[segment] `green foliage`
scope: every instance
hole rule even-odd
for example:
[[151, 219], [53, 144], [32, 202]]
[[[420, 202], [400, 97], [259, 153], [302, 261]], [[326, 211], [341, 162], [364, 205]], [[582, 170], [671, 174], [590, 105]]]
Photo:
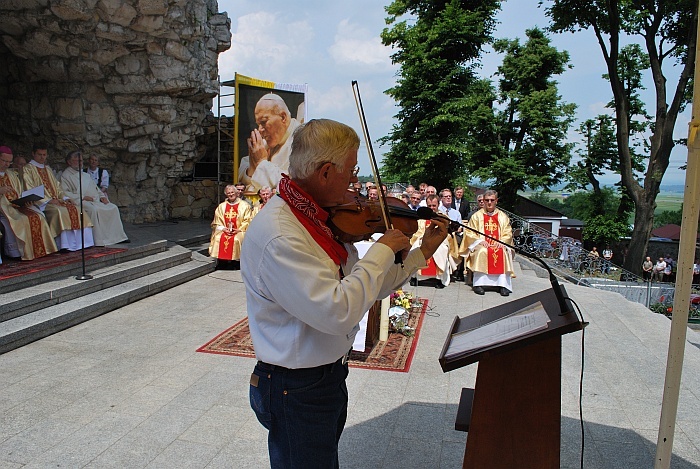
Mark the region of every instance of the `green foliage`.
[[526, 30], [527, 40], [523, 45], [517, 40], [500, 39], [494, 42], [495, 51], [505, 54], [503, 63], [498, 69], [499, 80], [496, 95], [497, 106], [488, 103], [482, 108], [484, 112], [476, 128], [490, 130], [473, 137], [473, 154], [470, 160], [470, 168], [475, 176], [483, 181], [494, 180], [492, 186], [499, 191], [499, 204], [509, 208], [513, 206], [517, 192], [526, 188], [547, 188], [559, 182], [570, 161], [571, 144], [566, 143], [568, 129], [573, 120], [575, 105], [561, 102], [554, 76], [560, 74], [568, 67], [569, 57], [568, 52], [560, 52], [550, 44], [550, 39], [538, 28]]
[[606, 213], [592, 216], [584, 220], [585, 224], [582, 233], [582, 238], [587, 241], [590, 241], [596, 244], [605, 245], [610, 244], [617, 241], [623, 237], [628, 236], [629, 230], [627, 223], [616, 218], [614, 213]]
[[437, 2], [425, 0], [396, 0], [385, 9], [389, 15], [386, 21], [390, 28], [385, 28], [381, 35], [383, 43], [393, 48], [392, 61], [401, 66], [396, 86], [385, 92], [398, 102], [400, 110], [396, 117], [398, 122], [380, 143], [392, 145], [384, 157], [384, 171], [389, 179], [416, 182], [427, 181], [437, 187], [453, 187], [452, 181], [465, 173], [469, 153], [468, 136], [473, 113], [479, 113], [479, 103], [473, 96], [476, 90], [484, 86], [474, 73], [475, 61], [481, 53], [482, 47], [491, 40], [491, 34], [495, 25], [494, 14], [500, 7], [500, 1], [454, 0]]
[[564, 211], [566, 208], [562, 202], [547, 195], [544, 191], [540, 191], [533, 194], [529, 196], [530, 200], [531, 200], [547, 207], [560, 212], [566, 215]]
[[[672, 137], [679, 114], [689, 102], [689, 89], [694, 71], [696, 44], [697, 0], [640, 1], [624, 0], [552, 0], [545, 13], [551, 20], [549, 31], [575, 33], [581, 30], [592, 30], [606, 65], [613, 98], [611, 105], [615, 112], [615, 127], [618, 153], [616, 165], [621, 176], [622, 192], [627, 198], [622, 198], [618, 217], [633, 202], [635, 210], [635, 223], [624, 268], [639, 273], [638, 259], [644, 256], [653, 221], [655, 200], [673, 148], [677, 141]], [[654, 86], [653, 115], [648, 117], [639, 93], [642, 88], [641, 77], [650, 73]], [[636, 173], [638, 165], [645, 161], [643, 181]], [[677, 78], [669, 79], [666, 75], [670, 71]]]
[[654, 217], [654, 222], [653, 226], [656, 228], [669, 224], [675, 224], [680, 226], [682, 223], [682, 206], [679, 210], [675, 211], [664, 211]]
[[[571, 195], [563, 202], [565, 209], [564, 213], [571, 218], [579, 219], [585, 222], [589, 219], [601, 214], [610, 214], [613, 218], [620, 203], [620, 197], [614, 189], [609, 187], [603, 187], [598, 193], [592, 192], [578, 192]], [[619, 220], [626, 221], [626, 216]]]
[[585, 139], [587, 146], [583, 149], [579, 148], [576, 152], [581, 158], [570, 170], [567, 174], [568, 183], [567, 188], [571, 190], [586, 189], [591, 185], [594, 191], [600, 191], [600, 183], [597, 179], [608, 171], [616, 171], [617, 165], [617, 145], [612, 118], [606, 115], [600, 115], [595, 119], [589, 119], [582, 123], [577, 130]]

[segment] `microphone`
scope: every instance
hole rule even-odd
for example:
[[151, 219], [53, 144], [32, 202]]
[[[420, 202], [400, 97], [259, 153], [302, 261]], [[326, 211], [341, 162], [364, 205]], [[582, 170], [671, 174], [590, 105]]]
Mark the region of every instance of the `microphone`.
[[518, 253], [541, 264], [549, 274], [549, 280], [556, 297], [561, 310], [560, 315], [564, 315], [572, 313], [573, 309], [564, 294], [563, 288], [559, 283], [556, 277], [549, 266], [540, 258], [516, 246], [509, 245], [498, 239], [481, 232], [468, 226], [450, 219], [442, 214], [433, 212], [433, 210], [427, 207], [419, 207], [416, 211], [416, 216], [420, 219], [424, 219], [428, 220], [440, 218], [449, 220], [450, 224], [460, 226], [470, 231], [514, 250]]

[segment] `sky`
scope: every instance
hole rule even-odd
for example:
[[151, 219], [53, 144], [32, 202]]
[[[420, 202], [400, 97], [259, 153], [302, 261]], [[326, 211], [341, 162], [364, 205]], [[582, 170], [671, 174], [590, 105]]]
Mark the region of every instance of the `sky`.
[[[307, 117], [335, 119], [349, 125], [362, 135], [351, 83], [355, 79], [359, 87], [373, 149], [381, 168], [381, 157], [388, 148], [375, 142], [390, 132], [398, 110], [393, 100], [383, 92], [394, 85], [398, 67], [391, 62], [392, 49], [381, 44], [380, 33], [386, 27], [384, 6], [390, 3], [377, 0], [330, 1], [309, 0], [295, 2], [276, 0], [257, 2], [246, 0], [218, 0], [219, 11], [226, 11], [231, 21], [232, 44], [230, 50], [219, 55], [219, 72], [221, 81], [232, 80], [235, 73], [279, 83], [308, 84]], [[592, 32], [550, 35], [553, 47], [569, 52], [573, 67], [556, 78], [563, 101], [577, 105], [576, 122], [569, 132], [570, 142], [581, 142], [581, 137], [575, 130], [581, 122], [603, 113], [612, 114], [604, 105], [612, 99], [609, 83], [601, 78], [606, 69], [601, 51]], [[502, 2], [502, 9], [496, 18], [499, 22], [494, 37], [525, 40], [525, 30], [537, 26], [543, 29], [548, 23], [543, 10], [537, 7], [537, 0], [511, 0]], [[687, 148], [677, 146], [672, 155], [669, 167], [662, 181], [664, 185], [685, 184], [685, 171], [678, 169], [687, 160]], [[482, 55], [480, 75], [491, 78], [502, 59], [492, 51]], [[677, 120], [675, 138], [687, 137], [690, 114], [689, 107]], [[357, 156], [362, 175], [371, 175], [371, 166], [364, 141]], [[648, 89], [643, 95], [649, 111], [654, 109], [650, 76]], [[620, 180], [618, 175], [605, 175], [600, 180], [606, 185]], [[231, 104], [230, 98], [225, 96], [221, 98], [222, 107]], [[232, 115], [232, 109], [223, 108], [221, 114]], [[218, 100], [214, 99], [214, 113], [218, 111]]]

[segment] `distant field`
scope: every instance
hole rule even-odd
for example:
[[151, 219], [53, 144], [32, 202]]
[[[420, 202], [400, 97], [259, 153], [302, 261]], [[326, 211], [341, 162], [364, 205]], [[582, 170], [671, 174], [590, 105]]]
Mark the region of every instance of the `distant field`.
[[675, 193], [665, 192], [661, 191], [656, 199], [657, 207], [655, 213], [660, 213], [664, 211], [676, 211], [680, 209], [683, 201], [683, 193]]
[[[661, 191], [657, 197], [656, 201], [657, 203], [657, 207], [655, 211], [656, 214], [666, 211], [676, 211], [680, 209], [683, 201], [683, 192], [673, 192]], [[550, 198], [562, 201], [563, 199], [561, 192], [553, 192], [548, 194]], [[534, 193], [530, 191], [527, 191], [522, 193], [526, 198]]]

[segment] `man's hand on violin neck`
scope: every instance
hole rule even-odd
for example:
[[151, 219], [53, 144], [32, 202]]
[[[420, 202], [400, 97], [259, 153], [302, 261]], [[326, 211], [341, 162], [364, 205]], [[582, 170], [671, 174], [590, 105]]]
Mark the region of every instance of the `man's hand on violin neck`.
[[449, 220], [443, 217], [439, 217], [432, 220], [430, 225], [427, 227], [423, 236], [420, 248], [426, 260], [427, 260], [431, 257], [446, 238], [448, 233]]
[[394, 253], [410, 249], [410, 240], [399, 230], [393, 229], [385, 231], [384, 235], [376, 242], [384, 244], [391, 248]]

